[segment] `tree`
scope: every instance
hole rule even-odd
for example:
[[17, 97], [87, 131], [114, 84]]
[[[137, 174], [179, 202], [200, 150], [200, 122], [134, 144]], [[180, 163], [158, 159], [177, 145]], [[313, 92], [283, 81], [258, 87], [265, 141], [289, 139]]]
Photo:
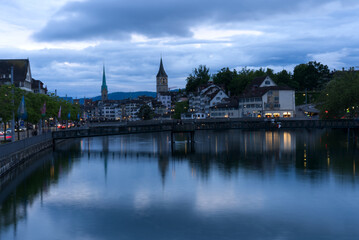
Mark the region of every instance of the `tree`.
[[210, 79], [209, 70], [205, 65], [199, 65], [198, 70], [196, 67], [193, 71], [187, 78], [186, 80], [187, 82], [186, 87], [186, 91], [189, 92], [195, 92], [200, 85], [207, 84], [208, 80]]
[[359, 74], [358, 72], [350, 71], [351, 72], [338, 73], [334, 76], [333, 80], [328, 83], [327, 87], [323, 90], [321, 94], [318, 102], [318, 106], [320, 110], [320, 114], [322, 118], [337, 118], [346, 117], [353, 118], [353, 117], [357, 118], [359, 113]]
[[181, 114], [184, 113], [188, 112], [189, 106], [189, 105], [188, 101], [183, 101], [185, 102], [177, 102], [175, 106], [175, 110], [174, 117], [176, 119], [181, 119]]
[[260, 75], [258, 71], [257, 73], [252, 69], [248, 69], [245, 67], [246, 68], [242, 68], [241, 71], [237, 72], [236, 70], [233, 71], [234, 73], [232, 81], [230, 84], [229, 89], [232, 95], [237, 95], [237, 96], [241, 94], [249, 83], [258, 75]]
[[236, 72], [232, 72], [228, 67], [226, 68], [222, 68], [218, 73], [213, 75], [213, 80], [215, 84], [219, 85], [223, 85], [225, 88], [226, 93], [228, 93], [229, 85], [233, 82], [233, 78], [237, 75], [236, 70], [233, 70]]
[[145, 104], [141, 106], [137, 114], [137, 117], [143, 120], [149, 120], [153, 118], [154, 113], [152, 109], [146, 104]]
[[298, 84], [297, 82], [293, 80], [293, 74], [292, 76], [291, 72], [288, 72], [285, 70], [283, 70], [279, 72], [275, 74], [275, 75], [273, 78], [277, 85], [281, 86], [285, 85], [290, 87], [294, 89], [298, 89]]
[[298, 86], [296, 90], [312, 90], [321, 89], [325, 87], [329, 80], [329, 69], [327, 65], [324, 65], [318, 62], [314, 61], [315, 62], [310, 62], [306, 64], [300, 64], [298, 65], [294, 68], [293, 79], [296, 83], [297, 81]]
[[12, 93], [12, 89], [15, 87], [12, 85], [2, 85], [0, 88], [0, 119], [1, 117], [3, 122], [7, 122], [12, 119], [12, 114], [15, 108], [14, 107], [14, 103], [13, 105], [12, 101], [15, 97]]

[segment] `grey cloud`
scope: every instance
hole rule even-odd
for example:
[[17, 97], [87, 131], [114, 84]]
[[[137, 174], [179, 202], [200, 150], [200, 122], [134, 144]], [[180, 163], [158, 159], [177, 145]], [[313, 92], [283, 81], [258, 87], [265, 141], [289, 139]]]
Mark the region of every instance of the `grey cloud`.
[[277, 0], [270, 1], [264, 0], [254, 0], [250, 1], [240, 0], [227, 0], [223, 1], [213, 0], [197, 0], [199, 1], [187, 0], [178, 1], [160, 0], [149, 1], [145, 0], [134, 0], [130, 1], [122, 0], [89, 0], [84, 2], [70, 2], [57, 12], [53, 19], [49, 21], [42, 30], [34, 34], [34, 38], [39, 41], [67, 41], [94, 39], [122, 39], [128, 37], [132, 33], [138, 33], [151, 37], [174, 36], [191, 36], [190, 27], [202, 24], [213, 24], [270, 18], [277, 14], [289, 14], [309, 6], [312, 8], [330, 2], [326, 0], [307, 0], [299, 1]]

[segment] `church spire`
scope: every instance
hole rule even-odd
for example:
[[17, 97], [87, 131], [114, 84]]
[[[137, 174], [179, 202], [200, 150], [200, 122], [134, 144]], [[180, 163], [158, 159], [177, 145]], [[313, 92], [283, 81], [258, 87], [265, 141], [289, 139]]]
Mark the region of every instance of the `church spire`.
[[103, 64], [103, 75], [102, 82], [101, 91], [105, 89], [106, 89], [107, 92], [106, 76], [105, 75], [105, 67]]
[[162, 57], [161, 57], [159, 70], [157, 76], [155, 77], [166, 77], [166, 78], [168, 77], [164, 69], [162, 61]]
[[163, 66], [162, 57], [161, 57], [159, 70], [157, 75], [156, 78], [156, 88], [157, 96], [159, 96], [159, 94], [168, 93], [168, 76], [165, 71]]
[[103, 75], [102, 80], [101, 93], [102, 101], [106, 101], [107, 99], [108, 91], [106, 82], [105, 67], [103, 64]]

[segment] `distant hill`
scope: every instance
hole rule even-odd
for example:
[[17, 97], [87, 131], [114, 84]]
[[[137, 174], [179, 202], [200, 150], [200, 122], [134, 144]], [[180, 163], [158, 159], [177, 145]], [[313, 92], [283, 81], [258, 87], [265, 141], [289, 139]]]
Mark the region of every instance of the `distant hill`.
[[[142, 91], [138, 91], [140, 92], [119, 92], [109, 93], [108, 95], [108, 99], [111, 100], [119, 100], [131, 98], [131, 99], [136, 98], [140, 96], [145, 96], [156, 97], [156, 92]], [[90, 98], [94, 101], [101, 100], [101, 96], [98, 96]], [[80, 100], [81, 105], [82, 103], [83, 105], [84, 100], [82, 97]]]

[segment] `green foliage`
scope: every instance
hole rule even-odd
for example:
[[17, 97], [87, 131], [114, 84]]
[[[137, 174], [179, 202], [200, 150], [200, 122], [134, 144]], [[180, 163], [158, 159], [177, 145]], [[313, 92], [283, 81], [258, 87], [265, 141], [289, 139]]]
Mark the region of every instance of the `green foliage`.
[[228, 67], [226, 68], [222, 68], [218, 73], [213, 75], [214, 84], [223, 85], [227, 94], [229, 92], [233, 95], [240, 95], [246, 87], [254, 78], [263, 76], [267, 75], [275, 79], [275, 75], [272, 69], [269, 68], [265, 70], [266, 69], [261, 68], [257, 70], [243, 68], [238, 73], [235, 68], [232, 72]]
[[62, 106], [62, 119], [67, 119], [68, 112], [71, 112], [71, 120], [76, 120], [78, 112], [80, 114], [80, 107], [76, 105], [66, 101], [54, 96], [50, 96], [42, 94], [36, 94], [22, 90], [18, 88], [14, 87], [14, 106], [12, 103], [12, 86], [6, 85], [2, 85], [0, 88], [0, 116], [3, 120], [1, 121], [6, 122], [11, 120], [13, 110], [16, 114], [17, 119], [17, 110], [21, 101], [22, 96], [26, 97], [25, 98], [25, 103], [28, 117], [28, 121], [34, 124], [38, 123], [41, 118], [41, 109], [46, 101], [46, 114], [44, 118], [57, 117], [60, 106]]
[[320, 97], [318, 102], [318, 106], [320, 110], [320, 116], [323, 118], [340, 118], [344, 117], [351, 118], [358, 118], [359, 108], [359, 72], [350, 71], [352, 72], [337, 73], [334, 77], [329, 83], [322, 93]]
[[175, 112], [173, 117], [175, 118], [173, 119], [181, 119], [181, 114], [184, 113], [188, 112], [189, 106], [189, 102], [187, 101], [183, 101], [185, 102], [177, 102], [175, 106]]
[[308, 92], [303, 91], [299, 91], [295, 93], [295, 104], [298, 105], [308, 104], [312, 103], [316, 103], [318, 100], [320, 96], [321, 92], [315, 91], [306, 91]]
[[2, 118], [2, 121], [5, 122], [9, 121], [12, 117], [12, 113], [14, 109], [14, 106], [12, 102], [13, 98], [12, 89], [15, 88], [11, 85], [2, 85], [0, 88], [0, 118]]
[[142, 105], [137, 114], [137, 117], [143, 120], [148, 120], [153, 119], [154, 113], [152, 109], [146, 104]]
[[[275, 73], [271, 68], [261, 68], [256, 70], [252, 69], [243, 68], [238, 72], [235, 68], [232, 72], [228, 67], [222, 69], [217, 73], [212, 76], [215, 84], [223, 86], [227, 94], [229, 92], [233, 95], [240, 95], [249, 83], [257, 77], [268, 76], [277, 84], [280, 86], [286, 85], [296, 90], [306, 90], [310, 91], [322, 89], [326, 86], [330, 79], [329, 76], [329, 69], [327, 65], [324, 65], [318, 62], [308, 62], [310, 63], [297, 65], [294, 70], [294, 74], [285, 70]], [[200, 84], [198, 79], [196, 78], [197, 68], [187, 79], [186, 91], [190, 92], [194, 92]]]
[[329, 81], [329, 74], [330, 72], [328, 66], [314, 61], [315, 62], [310, 62], [306, 64], [300, 64], [298, 65], [294, 68], [293, 79], [298, 85], [296, 89], [297, 90], [306, 90], [304, 89], [310, 90], [321, 89], [325, 87], [325, 86]]
[[201, 65], [197, 68], [199, 69], [195, 68], [192, 73], [192, 74], [189, 75], [186, 80], [187, 82], [186, 87], [186, 91], [189, 92], [195, 92], [200, 85], [207, 84], [208, 80], [210, 79], [209, 70], [205, 65]]
[[285, 70], [283, 70], [277, 73], [272, 77], [271, 77], [277, 85], [281, 86], [285, 85], [290, 87], [294, 89], [298, 89], [298, 84], [295, 80], [294, 82], [293, 75], [292, 76], [291, 72], [288, 72]]

